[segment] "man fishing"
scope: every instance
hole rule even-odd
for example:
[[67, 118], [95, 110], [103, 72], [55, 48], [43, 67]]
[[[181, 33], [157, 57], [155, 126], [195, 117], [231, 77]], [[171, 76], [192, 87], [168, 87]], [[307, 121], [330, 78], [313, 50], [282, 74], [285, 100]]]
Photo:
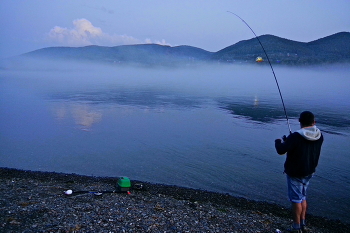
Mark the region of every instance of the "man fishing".
[[323, 136], [320, 131], [315, 125], [314, 114], [308, 111], [301, 112], [299, 120], [301, 129], [296, 132], [292, 133], [288, 117], [285, 106], [276, 76], [268, 55], [264, 47], [259, 38], [250, 26], [238, 15], [230, 11], [227, 11], [236, 16], [252, 31], [262, 48], [267, 59], [275, 79], [281, 99], [283, 107], [290, 133], [289, 137], [283, 136], [283, 143], [281, 139], [275, 139], [275, 147], [278, 154], [282, 155], [287, 153], [286, 161], [284, 165], [287, 176], [288, 192], [289, 199], [292, 203], [293, 219], [293, 223], [290, 229], [291, 232], [307, 232], [306, 224], [305, 220], [307, 208], [306, 195], [306, 190], [314, 172], [317, 166], [323, 141]]
[[291, 232], [307, 232], [306, 223], [306, 215], [307, 209], [306, 192], [309, 182], [313, 175], [318, 164], [321, 148], [324, 139], [320, 130], [316, 127], [313, 112], [305, 111], [300, 114], [299, 120], [301, 129], [296, 132], [292, 133], [287, 137], [283, 135], [283, 142], [280, 138], [275, 140], [275, 147], [278, 154], [282, 155], [287, 153], [284, 165], [284, 171], [287, 176], [288, 196], [292, 204], [293, 222], [289, 230]]

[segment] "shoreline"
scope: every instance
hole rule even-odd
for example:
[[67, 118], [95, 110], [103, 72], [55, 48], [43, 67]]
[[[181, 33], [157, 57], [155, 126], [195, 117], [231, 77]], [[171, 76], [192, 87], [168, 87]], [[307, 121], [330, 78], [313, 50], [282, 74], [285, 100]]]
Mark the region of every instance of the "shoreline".
[[[276, 204], [251, 200], [226, 194], [162, 184], [158, 184], [135, 180], [131, 180], [132, 185], [142, 183], [143, 189], [131, 189], [131, 194], [124, 193], [104, 193], [98, 196], [91, 193], [83, 193], [78, 191], [115, 191], [118, 177], [98, 177], [51, 172], [31, 171], [0, 167], [1, 186], [0, 191], [0, 228], [6, 232], [121, 232], [260, 232], [274, 232], [278, 229], [284, 232], [291, 222], [291, 210]], [[350, 224], [318, 216], [308, 215], [307, 219], [309, 228], [314, 232], [345, 232], [350, 230]], [[73, 190], [73, 195], [65, 195], [64, 191], [69, 189]]]

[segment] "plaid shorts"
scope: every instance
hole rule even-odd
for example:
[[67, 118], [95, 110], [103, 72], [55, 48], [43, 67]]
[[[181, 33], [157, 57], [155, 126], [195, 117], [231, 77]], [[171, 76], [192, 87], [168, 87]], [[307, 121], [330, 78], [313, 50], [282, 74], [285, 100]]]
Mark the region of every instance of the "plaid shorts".
[[287, 175], [288, 195], [289, 198], [291, 202], [296, 203], [302, 203], [305, 199], [306, 201], [306, 191], [308, 187], [310, 179], [314, 176], [312, 175], [310, 175], [305, 177], [299, 178], [295, 177], [291, 177]]

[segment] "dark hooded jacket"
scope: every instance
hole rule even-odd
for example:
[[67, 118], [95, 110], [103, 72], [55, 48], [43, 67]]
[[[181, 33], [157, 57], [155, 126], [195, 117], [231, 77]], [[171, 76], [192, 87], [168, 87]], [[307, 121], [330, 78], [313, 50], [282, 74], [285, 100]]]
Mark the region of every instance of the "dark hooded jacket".
[[310, 175], [314, 173], [318, 164], [319, 159], [322, 145], [324, 139], [322, 134], [316, 126], [309, 127], [303, 128], [289, 135], [283, 143], [280, 139], [275, 140], [275, 147], [278, 154], [282, 155], [287, 153], [286, 161], [284, 165], [285, 173], [292, 177], [304, 177]]

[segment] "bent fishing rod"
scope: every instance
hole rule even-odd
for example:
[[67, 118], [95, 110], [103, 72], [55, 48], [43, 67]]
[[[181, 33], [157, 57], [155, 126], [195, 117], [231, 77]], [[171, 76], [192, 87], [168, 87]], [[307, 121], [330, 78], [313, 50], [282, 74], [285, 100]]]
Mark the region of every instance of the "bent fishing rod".
[[258, 41], [262, 48], [266, 56], [271, 69], [277, 86], [282, 103], [284, 111], [288, 126], [290, 134], [291, 133], [292, 133], [290, 125], [288, 116], [286, 110], [284, 102], [279, 85], [273, 67], [271, 63], [268, 55], [263, 45], [258, 37], [251, 27], [248, 24], [248, 23], [239, 16], [236, 14], [230, 11], [227, 11], [227, 12], [232, 14], [239, 18], [247, 27], [251, 30], [255, 37]]

